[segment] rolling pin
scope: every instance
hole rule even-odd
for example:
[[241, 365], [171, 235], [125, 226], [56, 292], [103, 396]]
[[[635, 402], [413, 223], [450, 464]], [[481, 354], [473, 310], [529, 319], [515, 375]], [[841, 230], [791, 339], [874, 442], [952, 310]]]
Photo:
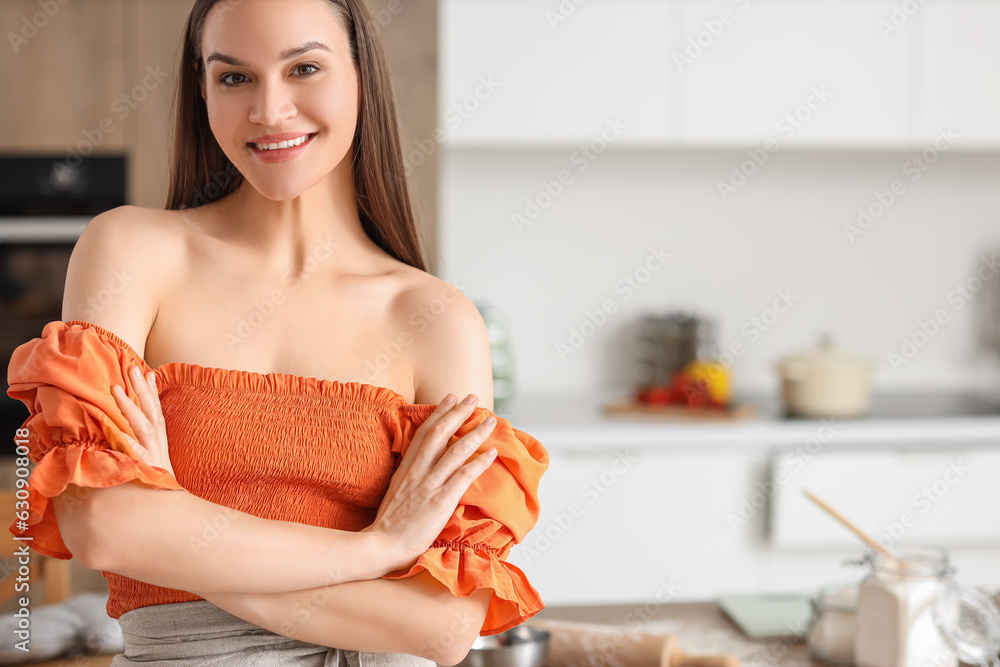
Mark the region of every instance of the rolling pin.
[[[660, 635], [640, 632], [624, 627], [556, 620], [532, 619], [524, 625], [548, 631], [550, 635], [548, 654], [545, 667], [633, 667], [739, 667], [740, 661], [735, 655], [690, 656], [681, 650], [679, 639], [672, 635]], [[592, 662], [592, 657], [596, 654], [601, 656], [600, 662]]]

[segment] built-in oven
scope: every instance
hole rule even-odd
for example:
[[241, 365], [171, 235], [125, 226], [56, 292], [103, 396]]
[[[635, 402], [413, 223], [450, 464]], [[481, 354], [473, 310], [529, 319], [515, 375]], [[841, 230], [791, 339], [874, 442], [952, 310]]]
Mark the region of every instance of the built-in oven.
[[22, 403], [7, 396], [6, 373], [14, 348], [40, 335], [45, 324], [61, 318], [67, 266], [74, 246], [86, 224], [98, 214], [126, 203], [126, 158], [123, 154], [81, 157], [62, 155], [0, 155], [0, 361], [3, 371], [3, 394], [0, 398], [0, 456], [14, 455], [13, 436], [29, 414]]

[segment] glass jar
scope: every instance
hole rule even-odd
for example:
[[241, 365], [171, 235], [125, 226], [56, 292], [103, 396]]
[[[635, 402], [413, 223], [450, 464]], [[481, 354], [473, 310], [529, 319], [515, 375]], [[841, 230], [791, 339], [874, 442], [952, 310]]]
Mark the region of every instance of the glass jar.
[[986, 597], [972, 589], [960, 587], [953, 578], [954, 570], [944, 549], [938, 547], [894, 544], [891, 550], [898, 560], [893, 560], [871, 551], [862, 562], [869, 564], [869, 573], [859, 586], [855, 636], [855, 663], [860, 667], [957, 667], [958, 659], [980, 665], [996, 665], [1000, 639], [1000, 613]]
[[853, 582], [825, 586], [811, 600], [812, 614], [807, 635], [807, 642], [811, 657], [826, 664], [845, 667], [854, 664], [855, 621], [859, 583]]
[[475, 304], [485, 322], [490, 345], [493, 380], [494, 413], [498, 414], [506, 409], [515, 392], [514, 361], [509, 323], [504, 313], [500, 309], [485, 302], [477, 301]]

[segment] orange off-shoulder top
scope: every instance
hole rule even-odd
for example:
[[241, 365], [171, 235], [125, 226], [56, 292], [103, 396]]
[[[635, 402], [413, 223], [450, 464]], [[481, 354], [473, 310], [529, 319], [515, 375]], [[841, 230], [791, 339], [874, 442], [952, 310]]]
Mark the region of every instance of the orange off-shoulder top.
[[[136, 437], [110, 391], [116, 383], [139, 405], [128, 369], [135, 364], [146, 372], [153, 370], [128, 344], [106, 329], [83, 320], [46, 323], [41, 335], [15, 349], [8, 371], [8, 395], [25, 403], [31, 415], [24, 423], [30, 460], [36, 464], [28, 477], [28, 521], [15, 518], [8, 529], [14, 535], [34, 538], [26, 543], [43, 555], [64, 559], [73, 558], [60, 534], [51, 500], [70, 483], [85, 487], [110, 487], [135, 479], [150, 487], [187, 491], [209, 501], [260, 517], [358, 532], [372, 523], [396, 468], [415, 431], [437, 406], [408, 403], [402, 395], [385, 387], [275, 373], [263, 374], [172, 361], [154, 370], [168, 436], [173, 474], [138, 460], [122, 433]], [[491, 466], [472, 483], [437, 540], [409, 568], [384, 575], [385, 579], [407, 578], [425, 570], [457, 596], [466, 597], [485, 587], [493, 590], [481, 635], [496, 634], [522, 623], [545, 607], [521, 569], [505, 561], [513, 545], [522, 541], [539, 517], [538, 485], [549, 464], [548, 453], [538, 441], [499, 417], [491, 434], [473, 456], [495, 446], [499, 453]], [[114, 619], [137, 607], [203, 599], [189, 592], [160, 587], [104, 571], [110, 592], [107, 611]], [[494, 412], [479, 406], [449, 441], [449, 447]]]

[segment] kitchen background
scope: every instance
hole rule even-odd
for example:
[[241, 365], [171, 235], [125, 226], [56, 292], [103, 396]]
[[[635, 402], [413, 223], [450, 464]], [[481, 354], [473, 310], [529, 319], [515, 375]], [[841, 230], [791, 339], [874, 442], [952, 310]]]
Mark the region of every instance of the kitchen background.
[[[801, 497], [809, 486], [869, 531], [894, 543], [904, 513], [919, 517], [902, 537], [946, 547], [964, 582], [1000, 589], [1000, 518], [995, 491], [1000, 467], [1000, 165], [1000, 6], [988, 0], [369, 0], [392, 62], [408, 164], [433, 270], [499, 317], [511, 363], [495, 373], [513, 380], [513, 396], [497, 410], [550, 449], [551, 467], [542, 482], [539, 526], [510, 554], [549, 604], [621, 603], [652, 598], [667, 580], [675, 600], [708, 600], [727, 593], [811, 591], [830, 581], [858, 579], [862, 571], [841, 564], [862, 554], [862, 544]], [[0, 74], [15, 103], [0, 107], [0, 149], [8, 153], [67, 155], [82, 145], [97, 154], [128, 154], [127, 203], [163, 206], [175, 49], [190, 3], [159, 0], [72, 0], [2, 56]], [[628, 396], [635, 386], [642, 318], [687, 308], [717, 322], [716, 341], [738, 402], [756, 408], [752, 420], [692, 422], [603, 415], [603, 404]], [[872, 360], [873, 409], [859, 417], [828, 421], [780, 414], [778, 360], [815, 346], [825, 333], [837, 347]], [[18, 0], [1, 4], [2, 25], [23, 36], [41, 4]], [[121, 119], [108, 110], [122, 94], [141, 97]], [[98, 587], [102, 580], [77, 571], [74, 585]], [[87, 136], [105, 116], [115, 118], [113, 130]]]

